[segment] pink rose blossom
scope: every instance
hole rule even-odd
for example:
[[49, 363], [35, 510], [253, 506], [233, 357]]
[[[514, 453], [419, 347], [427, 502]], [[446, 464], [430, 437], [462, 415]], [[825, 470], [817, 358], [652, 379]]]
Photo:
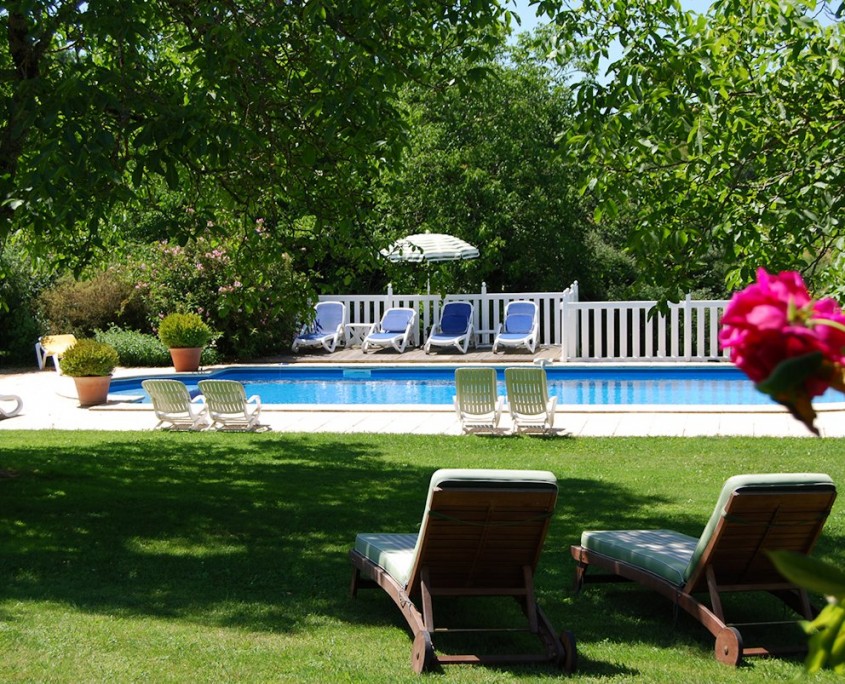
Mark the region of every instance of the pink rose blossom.
[[[774, 277], [761, 268], [757, 274], [757, 282], [734, 295], [725, 310], [719, 335], [719, 341], [723, 348], [729, 348], [731, 360], [756, 383], [766, 380], [782, 361], [820, 351], [825, 360], [836, 365], [845, 365], [845, 316], [836, 302], [828, 298], [817, 301], [812, 299], [799, 272], [782, 272]], [[804, 379], [803, 388], [811, 397], [821, 395], [830, 385], [828, 378], [811, 377]]]

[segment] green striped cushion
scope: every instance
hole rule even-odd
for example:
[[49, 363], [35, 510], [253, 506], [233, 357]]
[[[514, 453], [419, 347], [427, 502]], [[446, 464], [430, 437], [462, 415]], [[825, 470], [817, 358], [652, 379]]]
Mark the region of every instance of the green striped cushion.
[[[434, 489], [446, 489], [452, 487], [503, 487], [517, 486], [521, 488], [557, 489], [557, 482], [553, 473], [546, 471], [493, 469], [441, 469], [432, 474], [425, 509], [425, 517], [430, 509]], [[365, 533], [357, 535], [354, 548], [366, 558], [382, 568], [403, 587], [407, 586], [413, 567], [417, 552], [418, 534]]]
[[660, 529], [654, 530], [587, 531], [582, 534], [581, 544], [584, 548], [601, 553], [610, 557], [650, 571], [675, 585], [682, 586], [685, 578], [685, 572], [690, 563], [698, 539], [675, 531]]
[[374, 533], [370, 534], [357, 534], [354, 549], [372, 562], [383, 569], [403, 587], [407, 586], [413, 567], [418, 534], [403, 534]]

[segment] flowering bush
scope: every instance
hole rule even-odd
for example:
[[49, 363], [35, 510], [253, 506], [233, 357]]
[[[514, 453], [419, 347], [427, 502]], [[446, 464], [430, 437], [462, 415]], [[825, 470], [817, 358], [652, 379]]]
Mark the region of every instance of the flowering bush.
[[780, 572], [790, 581], [807, 589], [827, 596], [828, 603], [813, 620], [801, 623], [805, 631], [809, 635], [808, 654], [804, 664], [807, 672], [814, 673], [824, 668], [829, 668], [840, 674], [845, 674], [845, 574], [838, 568], [822, 561], [795, 552], [779, 551], [770, 554], [772, 561]]
[[183, 246], [165, 241], [136, 250], [131, 263], [127, 265], [128, 276], [144, 299], [150, 312], [150, 326], [157, 331], [164, 315], [173, 311], [195, 311], [220, 335], [217, 344], [221, 353], [231, 358], [254, 358], [286, 347], [294, 332], [299, 312], [307, 308], [310, 289], [306, 277], [293, 271], [292, 261], [265, 227], [263, 219], [259, 219], [243, 231], [228, 225], [229, 237], [218, 237], [212, 224]]
[[734, 295], [724, 312], [719, 338], [722, 347], [730, 348], [730, 359], [756, 383], [756, 387], [786, 407], [816, 435], [818, 431], [814, 424], [816, 414], [812, 406], [812, 398], [821, 395], [830, 387], [845, 391], [843, 372], [845, 368], [845, 316], [836, 302], [829, 298], [814, 300], [810, 295], [801, 276], [796, 272], [783, 272], [775, 276], [760, 268], [755, 283]]

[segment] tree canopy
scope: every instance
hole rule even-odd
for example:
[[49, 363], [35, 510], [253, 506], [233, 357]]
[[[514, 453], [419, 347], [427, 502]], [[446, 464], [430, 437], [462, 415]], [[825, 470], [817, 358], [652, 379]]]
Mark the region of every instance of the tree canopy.
[[[410, 85], [403, 97], [410, 124], [407, 159], [397, 170], [385, 175], [372, 216], [373, 233], [391, 240], [416, 232], [444, 232], [456, 235], [481, 248], [479, 259], [429, 269], [437, 291], [457, 292], [469, 287], [475, 290], [485, 281], [490, 290], [516, 292], [562, 289], [578, 279], [583, 289], [596, 295], [596, 287], [585, 287], [603, 278], [605, 263], [599, 263], [590, 226], [577, 191], [576, 173], [557, 149], [556, 134], [572, 125], [574, 97], [555, 66], [538, 56], [527, 39], [503, 49], [495, 61], [485, 64], [486, 76], [462, 88], [448, 87], [440, 91]], [[394, 283], [405, 289], [425, 283], [427, 275], [422, 268], [400, 263], [386, 266]], [[473, 64], [463, 62], [457, 70], [473, 69]]]
[[[9, 0], [0, 10], [4, 38], [0, 44], [0, 108], [0, 248], [11, 235], [20, 234], [33, 254], [47, 253], [54, 262], [83, 260], [106, 241], [117, 209], [148, 206], [162, 188], [177, 189], [195, 215], [212, 220], [215, 206], [242, 207], [246, 226], [261, 216], [271, 231], [291, 231], [300, 215], [313, 215], [324, 227], [322, 249], [331, 250], [334, 235], [343, 240], [371, 179], [383, 164], [395, 160], [405, 140], [405, 127], [395, 103], [395, 91], [406, 81], [450, 78], [445, 69], [456, 54], [482, 56], [499, 43], [510, 15], [497, 1], [463, 0], [449, 4], [433, 0], [296, 0], [282, 3], [250, 0], [215, 3], [187, 0]], [[178, 221], [163, 227], [174, 237], [186, 240], [193, 224]]]
[[704, 16], [685, 11], [677, 0], [584, 0], [575, 8], [560, 9], [558, 2], [540, 1], [537, 5], [555, 15], [556, 35], [552, 52], [569, 62], [578, 59], [586, 66], [577, 85], [577, 124], [562, 134], [568, 154], [584, 169], [583, 189], [596, 199], [595, 220], [622, 215], [632, 224], [630, 246], [639, 261], [644, 279], [661, 286], [664, 295], [674, 300], [692, 287], [714, 256], [729, 265], [728, 285], [734, 287], [751, 279], [757, 266], [775, 270], [797, 267], [810, 277], [835, 267], [845, 236], [842, 214], [845, 197], [845, 71], [845, 26], [823, 5], [800, 1], [760, 0], [717, 0]]

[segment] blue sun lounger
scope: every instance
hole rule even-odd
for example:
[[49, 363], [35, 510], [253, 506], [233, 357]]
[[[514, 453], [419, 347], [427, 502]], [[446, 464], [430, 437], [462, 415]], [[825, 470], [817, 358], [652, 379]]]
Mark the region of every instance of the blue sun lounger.
[[525, 347], [532, 354], [536, 348], [539, 323], [537, 306], [534, 302], [525, 300], [509, 302], [505, 311], [505, 321], [499, 325], [493, 344], [493, 353], [497, 352], [501, 346], [514, 348]]
[[321, 347], [328, 352], [334, 352], [343, 335], [346, 312], [346, 306], [341, 302], [326, 301], [315, 304], [315, 321], [309, 325], [304, 325], [291, 346], [294, 354], [303, 348], [310, 348]]
[[448, 347], [455, 346], [462, 354], [466, 353], [473, 338], [473, 304], [466, 302], [448, 302], [444, 305], [441, 315], [440, 321], [432, 330], [425, 344], [424, 350], [427, 355], [430, 351], [432, 346], [439, 347]]
[[391, 347], [400, 353], [404, 351], [410, 340], [412, 329], [417, 313], [411, 308], [390, 308], [384, 314], [380, 322], [373, 325], [370, 331], [362, 342], [362, 352], [365, 353], [373, 347]]

